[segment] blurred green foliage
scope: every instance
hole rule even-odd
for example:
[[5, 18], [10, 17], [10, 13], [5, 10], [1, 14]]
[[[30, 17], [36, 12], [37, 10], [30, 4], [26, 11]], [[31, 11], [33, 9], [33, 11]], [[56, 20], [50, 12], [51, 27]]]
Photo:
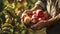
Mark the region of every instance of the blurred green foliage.
[[[10, 0], [8, 1], [8, 0], [0, 0], [0, 28], [1, 28], [1, 26], [3, 26], [5, 24], [6, 18], [5, 17], [6, 15], [9, 15], [12, 18], [12, 24], [14, 29], [14, 32], [15, 34], [28, 34], [29, 32], [28, 32], [28, 29], [24, 26], [24, 24], [21, 23], [21, 16], [20, 17], [15, 14], [18, 12], [18, 10], [21, 10], [22, 11], [22, 14], [26, 10], [33, 8], [33, 7], [36, 1], [38, 0], [26, 0], [24, 2], [21, 2], [19, 0], [14, 0], [14, 2], [12, 2], [12, 0]], [[11, 3], [8, 2], [11, 1]], [[17, 31], [18, 28], [18, 31]], [[18, 32], [19, 31], [19, 32]]]

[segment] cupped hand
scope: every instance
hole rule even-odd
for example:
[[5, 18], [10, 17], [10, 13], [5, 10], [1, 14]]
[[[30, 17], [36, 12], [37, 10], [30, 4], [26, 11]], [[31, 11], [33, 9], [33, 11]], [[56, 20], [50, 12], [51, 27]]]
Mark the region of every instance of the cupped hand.
[[58, 13], [57, 18], [60, 19], [60, 14], [59, 15]]

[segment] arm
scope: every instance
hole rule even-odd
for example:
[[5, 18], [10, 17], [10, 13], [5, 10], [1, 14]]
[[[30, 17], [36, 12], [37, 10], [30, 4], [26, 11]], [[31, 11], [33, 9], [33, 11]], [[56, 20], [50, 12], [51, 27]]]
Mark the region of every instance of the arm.
[[31, 10], [32, 11], [36, 10], [38, 6], [39, 5], [35, 5]]
[[[59, 16], [60, 16], [60, 15], [58, 15], [57, 16], [46, 21], [46, 20], [38, 22], [38, 23], [32, 26], [31, 27], [31, 28], [36, 30], [37, 29], [38, 30], [48, 26], [52, 25], [54, 22], [59, 20], [58, 17]], [[60, 17], [59, 17], [59, 18], [60, 18]]]

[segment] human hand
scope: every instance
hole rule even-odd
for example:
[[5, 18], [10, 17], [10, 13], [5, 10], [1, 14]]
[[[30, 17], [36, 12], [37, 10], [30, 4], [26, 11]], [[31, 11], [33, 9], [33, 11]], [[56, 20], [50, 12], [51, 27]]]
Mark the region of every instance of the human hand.
[[40, 28], [39, 24], [35, 24], [31, 26], [31, 29], [35, 30], [39, 30]]
[[31, 29], [35, 30], [39, 30], [43, 27], [41, 26], [43, 23], [43, 21], [41, 21], [31, 26]]
[[59, 15], [58, 13], [57, 18], [60, 19], [60, 14]]
[[39, 30], [43, 28], [47, 25], [49, 25], [45, 23], [48, 21], [44, 20], [42, 20], [37, 23], [31, 26], [31, 29], [35, 30]]
[[32, 11], [30, 10], [26, 10], [23, 12], [29, 14], [27, 15], [32, 15]]
[[32, 12], [31, 11], [31, 10], [25, 10], [24, 13]]

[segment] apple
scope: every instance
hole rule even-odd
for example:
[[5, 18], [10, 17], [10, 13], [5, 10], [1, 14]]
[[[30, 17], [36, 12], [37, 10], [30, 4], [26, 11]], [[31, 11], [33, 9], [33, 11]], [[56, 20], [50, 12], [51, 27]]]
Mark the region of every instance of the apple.
[[36, 14], [32, 15], [32, 16], [31, 20], [32, 18], [32, 23], [36, 23], [38, 20], [38, 18]]
[[35, 19], [33, 18], [37, 19], [38, 18], [37, 14], [33, 14], [35, 15], [32, 15], [32, 19]]
[[42, 18], [38, 18], [39, 22], [41, 19]]
[[41, 20], [48, 20], [49, 19], [48, 14], [43, 12], [44, 13], [40, 15], [39, 18], [41, 18]]
[[38, 14], [40, 13], [41, 15], [43, 12], [43, 10], [39, 9], [35, 12]]
[[26, 13], [22, 13], [21, 20], [22, 24], [24, 22], [24, 18], [29, 15]]
[[27, 13], [23, 13], [21, 17], [23, 17], [21, 18], [25, 17], [29, 15]]
[[36, 11], [36, 13], [38, 17], [38, 18], [43, 17], [42, 13], [43, 15], [43, 11], [39, 9]]
[[31, 18], [28, 16], [27, 15], [24, 19], [24, 23], [27, 24], [29, 24], [31, 22]]
[[47, 19], [48, 21], [49, 17], [47, 13], [46, 13], [43, 14], [46, 21]]
[[33, 11], [33, 14], [36, 14], [36, 11]]

